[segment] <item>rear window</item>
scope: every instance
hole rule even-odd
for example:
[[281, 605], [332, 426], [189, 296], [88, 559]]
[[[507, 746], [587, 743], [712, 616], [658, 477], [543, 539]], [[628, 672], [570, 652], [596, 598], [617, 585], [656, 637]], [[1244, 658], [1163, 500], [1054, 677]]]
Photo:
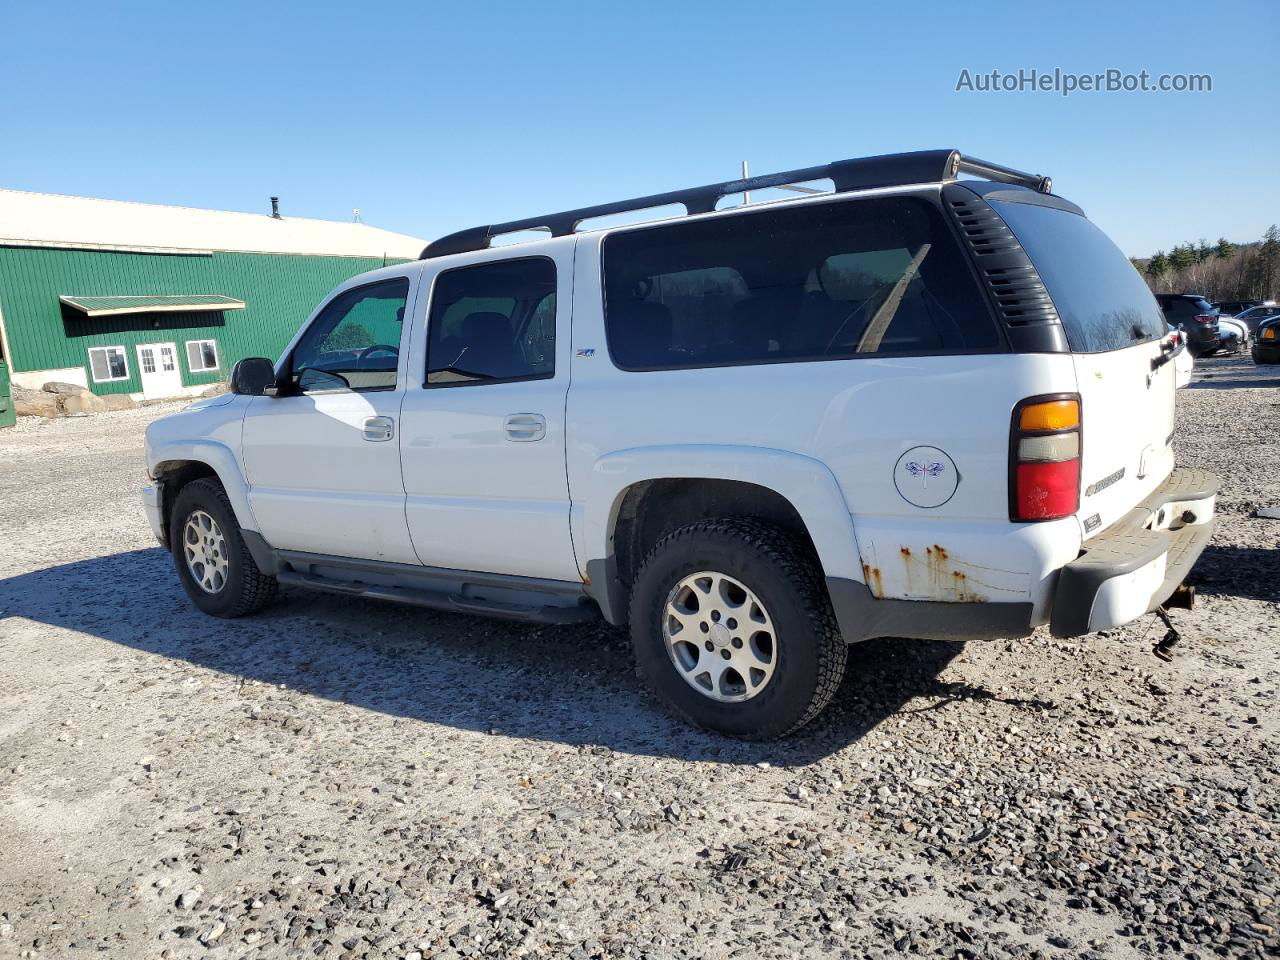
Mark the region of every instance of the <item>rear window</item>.
[[935, 207], [919, 199], [899, 196], [775, 209], [615, 233], [606, 239], [603, 251], [607, 340], [614, 363], [626, 370], [648, 370], [843, 358], [870, 355], [992, 351], [1003, 348], [1000, 334], [969, 269]]
[[1098, 227], [1081, 215], [1049, 207], [1024, 203], [993, 201], [992, 205], [1015, 234], [1038, 271], [1062, 320], [1069, 346], [1075, 352], [1098, 352], [1120, 349], [1145, 340], [1163, 336], [1166, 328], [1160, 309], [1150, 289], [1126, 257]]

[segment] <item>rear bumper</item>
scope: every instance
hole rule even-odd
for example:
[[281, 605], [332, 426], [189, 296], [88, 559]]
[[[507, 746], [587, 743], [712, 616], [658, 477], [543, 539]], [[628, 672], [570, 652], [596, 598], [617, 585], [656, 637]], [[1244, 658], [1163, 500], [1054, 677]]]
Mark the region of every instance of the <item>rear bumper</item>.
[[1056, 637], [1073, 637], [1122, 625], [1162, 605], [1183, 581], [1212, 536], [1216, 495], [1218, 488], [1217, 478], [1203, 471], [1178, 469], [1146, 500], [1109, 529], [1085, 542], [1081, 556], [1061, 570], [1054, 595], [1049, 629]]

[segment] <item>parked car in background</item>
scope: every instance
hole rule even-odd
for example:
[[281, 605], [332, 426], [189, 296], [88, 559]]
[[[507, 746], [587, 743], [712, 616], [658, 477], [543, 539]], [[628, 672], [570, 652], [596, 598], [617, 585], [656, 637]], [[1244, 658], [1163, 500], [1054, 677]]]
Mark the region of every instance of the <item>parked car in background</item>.
[[1212, 306], [1216, 308], [1222, 315], [1233, 316], [1264, 302], [1259, 300], [1239, 300], [1237, 301], [1216, 301], [1212, 302]]
[[1202, 296], [1195, 294], [1157, 294], [1156, 298], [1168, 323], [1182, 330], [1187, 339], [1187, 345], [1195, 357], [1212, 355], [1222, 347], [1217, 310]]
[[1280, 363], [1280, 315], [1263, 321], [1256, 332], [1251, 353], [1254, 362], [1260, 364], [1273, 364]]
[[[815, 718], [839, 688], [850, 643], [883, 636], [958, 640], [1025, 637], [1041, 624], [1060, 638], [1107, 630], [1155, 610], [1172, 597], [1212, 535], [1218, 480], [1201, 470], [1176, 469], [1173, 447], [1177, 350], [1148, 286], [1113, 242], [1072, 203], [1051, 193], [1050, 180], [944, 150], [860, 159], [467, 229], [432, 242], [419, 258], [345, 281], [308, 320], [278, 360], [244, 358], [231, 373], [231, 391], [148, 425], [146, 512], [194, 606], [216, 617], [237, 617], [265, 607], [280, 584], [533, 622], [628, 624], [639, 671], [676, 712], [702, 727], [745, 738], [781, 737]], [[716, 210], [725, 195], [818, 179], [833, 181], [833, 193]], [[681, 203], [685, 217], [578, 231], [583, 221]], [[548, 238], [492, 247], [491, 238], [537, 229]]]
[[1273, 304], [1260, 304], [1252, 307], [1236, 315], [1234, 319], [1245, 324], [1251, 334], [1255, 334], [1260, 324], [1264, 321], [1274, 317], [1280, 317], [1280, 305]]
[[1222, 350], [1233, 354], [1249, 348], [1249, 335], [1247, 325], [1237, 318], [1218, 315], [1218, 322]]

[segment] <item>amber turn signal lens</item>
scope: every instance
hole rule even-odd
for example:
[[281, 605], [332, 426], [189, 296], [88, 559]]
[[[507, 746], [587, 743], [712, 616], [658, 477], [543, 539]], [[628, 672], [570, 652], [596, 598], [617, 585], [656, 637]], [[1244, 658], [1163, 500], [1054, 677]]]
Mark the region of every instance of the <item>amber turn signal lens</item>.
[[1079, 401], [1074, 399], [1065, 399], [1029, 404], [1021, 408], [1019, 426], [1022, 431], [1059, 430], [1077, 428], [1080, 423]]
[[1264, 329], [1262, 336], [1265, 339], [1276, 339], [1276, 329], [1273, 327], [1268, 327]]

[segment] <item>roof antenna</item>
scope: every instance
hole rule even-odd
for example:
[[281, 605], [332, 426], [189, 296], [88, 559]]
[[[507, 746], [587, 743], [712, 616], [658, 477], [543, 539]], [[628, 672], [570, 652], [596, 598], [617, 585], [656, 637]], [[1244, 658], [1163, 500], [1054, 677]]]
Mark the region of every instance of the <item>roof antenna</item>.
[[270, 199], [272, 210], [271, 216], [275, 219], [282, 219], [279, 210], [279, 196], [272, 196]]

